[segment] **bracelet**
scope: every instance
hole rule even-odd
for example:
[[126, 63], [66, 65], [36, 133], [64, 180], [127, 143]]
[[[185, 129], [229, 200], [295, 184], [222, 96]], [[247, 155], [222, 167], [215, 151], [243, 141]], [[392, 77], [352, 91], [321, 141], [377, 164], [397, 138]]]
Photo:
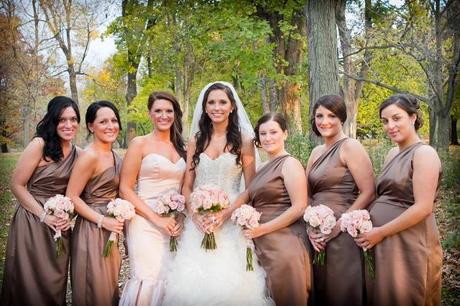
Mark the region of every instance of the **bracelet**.
[[42, 221], [42, 224], [45, 220], [47, 214], [46, 211], [44, 211], [39, 215], [39, 219], [41, 223]]
[[100, 228], [102, 227], [102, 223], [104, 216], [105, 215], [100, 214], [97, 221], [97, 227]]

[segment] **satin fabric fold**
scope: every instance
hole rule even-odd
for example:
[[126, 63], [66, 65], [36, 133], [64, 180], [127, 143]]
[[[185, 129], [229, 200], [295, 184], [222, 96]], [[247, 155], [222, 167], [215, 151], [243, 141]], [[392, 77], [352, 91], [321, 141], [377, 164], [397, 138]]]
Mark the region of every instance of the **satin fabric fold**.
[[[73, 232], [71, 250], [71, 272], [72, 294], [72, 304], [78, 306], [84, 305], [101, 306], [118, 305], [119, 297], [118, 281], [121, 264], [121, 258], [118, 247], [118, 239], [114, 243], [111, 252], [107, 258], [102, 256], [104, 247], [110, 236], [110, 232], [102, 228], [98, 228], [96, 224], [78, 216]], [[119, 175], [121, 167], [121, 160], [114, 152], [115, 165], [107, 169], [100, 174], [90, 179], [81, 195], [82, 200], [94, 210], [100, 214], [107, 215], [107, 205], [109, 201], [118, 197]]]
[[[256, 253], [262, 266], [266, 271], [269, 291], [277, 306], [303, 306], [307, 305], [311, 281], [311, 269], [309, 257], [306, 249], [307, 241], [305, 222], [300, 218], [289, 226], [254, 239]], [[291, 207], [291, 201], [284, 183], [284, 179], [281, 171], [283, 165], [289, 154], [275, 158], [257, 172], [248, 188], [249, 195], [253, 208], [262, 213], [260, 223], [266, 223], [279, 216]]]
[[[4, 275], [0, 305], [66, 305], [66, 297], [67, 281], [70, 250], [70, 231], [62, 232], [63, 252], [59, 257], [56, 256], [54, 236], [55, 232], [44, 223], [40, 222], [39, 218], [28, 211], [18, 203], [10, 226], [6, 252]], [[39, 167], [35, 170], [26, 187], [38, 203], [43, 206], [46, 201], [57, 194], [65, 195], [67, 185], [73, 165], [77, 157], [77, 150], [74, 146], [71, 152], [64, 160]]]

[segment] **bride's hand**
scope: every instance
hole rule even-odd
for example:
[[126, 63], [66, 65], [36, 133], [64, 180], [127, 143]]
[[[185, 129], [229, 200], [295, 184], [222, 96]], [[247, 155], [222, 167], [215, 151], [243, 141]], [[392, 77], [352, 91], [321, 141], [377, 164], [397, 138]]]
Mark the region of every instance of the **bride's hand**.
[[176, 222], [175, 218], [171, 216], [167, 217], [160, 216], [158, 221], [156, 224], [157, 228], [158, 226], [160, 230], [161, 231], [165, 234], [171, 236], [173, 235], [174, 228], [176, 227]]
[[172, 236], [179, 236], [182, 232], [184, 228], [184, 223], [185, 215], [180, 213], [176, 218], [176, 225], [173, 230], [172, 232]]
[[206, 217], [205, 225], [209, 232], [213, 232], [217, 229], [221, 227], [223, 224], [228, 218], [225, 209], [218, 212], [214, 213], [207, 214]]
[[203, 233], [209, 233], [205, 225], [206, 220], [206, 216], [198, 213], [193, 213], [192, 216], [192, 220], [200, 231]]

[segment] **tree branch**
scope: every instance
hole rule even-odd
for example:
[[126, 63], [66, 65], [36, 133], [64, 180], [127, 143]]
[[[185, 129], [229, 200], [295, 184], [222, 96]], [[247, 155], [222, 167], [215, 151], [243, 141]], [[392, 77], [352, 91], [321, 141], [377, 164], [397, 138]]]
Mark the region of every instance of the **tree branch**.
[[427, 97], [421, 96], [416, 94], [409, 91], [404, 90], [397, 87], [386, 84], [376, 80], [372, 80], [359, 77], [355, 76], [349, 75], [342, 71], [338, 71], [348, 77], [357, 81], [362, 81], [370, 83], [387, 89], [398, 93], [409, 94], [426, 103], [431, 107], [432, 107], [431, 100]]

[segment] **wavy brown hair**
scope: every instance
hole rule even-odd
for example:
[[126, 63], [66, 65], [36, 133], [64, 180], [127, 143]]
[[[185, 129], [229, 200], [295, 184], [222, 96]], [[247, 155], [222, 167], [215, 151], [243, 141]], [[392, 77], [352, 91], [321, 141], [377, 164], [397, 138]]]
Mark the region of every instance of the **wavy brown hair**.
[[211, 120], [205, 111], [208, 98], [211, 91], [216, 90], [223, 90], [231, 102], [233, 110], [229, 115], [226, 137], [226, 145], [224, 150], [228, 149], [230, 153], [237, 155], [235, 160], [237, 164], [241, 164], [241, 155], [242, 139], [237, 112], [238, 111], [235, 99], [230, 88], [221, 83], [214, 83], [207, 89], [201, 102], [203, 111], [199, 121], [199, 131], [195, 134], [196, 142], [196, 148], [193, 155], [192, 168], [193, 169], [200, 163], [200, 154], [206, 150], [210, 142], [213, 131], [213, 126]]

